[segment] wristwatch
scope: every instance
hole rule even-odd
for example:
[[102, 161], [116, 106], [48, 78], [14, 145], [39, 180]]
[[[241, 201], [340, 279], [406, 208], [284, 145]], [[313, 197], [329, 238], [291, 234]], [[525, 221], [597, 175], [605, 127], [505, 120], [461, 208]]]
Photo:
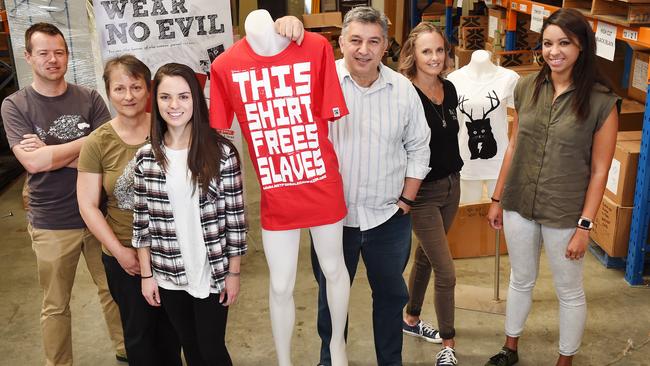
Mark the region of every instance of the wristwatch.
[[592, 229], [593, 227], [593, 223], [590, 219], [583, 217], [582, 217], [578, 220], [577, 225], [577, 227], [581, 229], [588, 230], [588, 231]]

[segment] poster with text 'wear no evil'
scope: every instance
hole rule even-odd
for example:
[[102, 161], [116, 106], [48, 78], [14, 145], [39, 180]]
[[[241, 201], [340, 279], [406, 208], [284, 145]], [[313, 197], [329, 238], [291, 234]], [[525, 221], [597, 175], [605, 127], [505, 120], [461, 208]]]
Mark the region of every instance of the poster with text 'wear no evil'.
[[233, 43], [230, 0], [95, 0], [93, 4], [103, 61], [126, 53], [133, 54], [149, 66], [153, 74], [162, 65], [171, 62], [176, 62], [188, 65], [199, 74], [207, 75], [212, 61]]
[[[204, 93], [209, 106], [209, 85], [208, 80], [211, 62], [233, 44], [233, 39], [230, 0], [94, 0], [93, 4], [96, 28], [99, 38], [103, 64], [109, 59], [124, 54], [131, 54], [137, 57], [149, 67], [153, 76], [160, 66], [172, 62], [188, 65], [195, 71], [200, 82], [205, 85]], [[241, 152], [241, 139], [238, 123], [236, 129], [221, 132], [234, 143]]]

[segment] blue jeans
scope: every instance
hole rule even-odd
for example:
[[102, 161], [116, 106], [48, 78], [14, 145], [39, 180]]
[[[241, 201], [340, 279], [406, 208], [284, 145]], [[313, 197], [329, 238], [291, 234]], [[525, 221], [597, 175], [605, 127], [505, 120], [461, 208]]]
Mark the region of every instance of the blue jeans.
[[[344, 257], [351, 284], [355, 276], [360, 256], [361, 255], [367, 270], [367, 276], [372, 291], [373, 305], [373, 324], [375, 349], [378, 366], [402, 365], [402, 311], [409, 298], [407, 287], [403, 277], [403, 272], [409, 259], [411, 243], [411, 216], [397, 214], [382, 224], [365, 232], [353, 227], [344, 227], [343, 236]], [[327, 303], [325, 278], [321, 272], [317, 257], [312, 245], [311, 256], [314, 275], [319, 284], [317, 329], [322, 341], [320, 357], [320, 364], [331, 366], [329, 347], [331, 336], [331, 319]]]

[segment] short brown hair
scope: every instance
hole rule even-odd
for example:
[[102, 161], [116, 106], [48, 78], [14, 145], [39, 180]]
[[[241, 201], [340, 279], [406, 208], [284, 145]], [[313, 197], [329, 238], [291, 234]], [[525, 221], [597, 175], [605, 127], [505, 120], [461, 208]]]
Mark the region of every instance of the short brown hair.
[[65, 46], [66, 53], [68, 53], [68, 48], [67, 43], [63, 34], [58, 27], [52, 24], [43, 22], [39, 22], [32, 25], [25, 31], [25, 46], [27, 53], [31, 53], [32, 49], [31, 40], [33, 34], [38, 32], [53, 36], [59, 35], [62, 39]]
[[110, 80], [111, 73], [120, 66], [122, 66], [129, 76], [136, 79], [140, 78], [144, 79], [148, 91], [150, 91], [151, 85], [151, 71], [143, 62], [136, 57], [130, 54], [126, 54], [111, 59], [106, 62], [102, 78], [105, 84], [106, 93], [109, 94]]
[[415, 62], [415, 42], [420, 35], [426, 33], [436, 33], [440, 35], [444, 42], [445, 60], [442, 73], [446, 73], [453, 67], [453, 63], [450, 54], [451, 47], [444, 33], [436, 26], [433, 23], [424, 21], [418, 24], [410, 33], [401, 50], [400, 54], [398, 70], [410, 80], [414, 79], [417, 72]]

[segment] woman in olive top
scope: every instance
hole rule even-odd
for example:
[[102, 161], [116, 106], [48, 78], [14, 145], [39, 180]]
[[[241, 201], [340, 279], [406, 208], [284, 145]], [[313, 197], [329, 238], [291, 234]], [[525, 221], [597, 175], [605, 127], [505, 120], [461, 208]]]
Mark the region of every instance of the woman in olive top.
[[[116, 112], [116, 116], [93, 132], [86, 140], [81, 150], [78, 165], [77, 195], [81, 214], [87, 226], [103, 245], [103, 259], [110, 291], [120, 310], [129, 365], [181, 365], [180, 343], [163, 309], [148, 305], [141, 293], [140, 267], [136, 251], [131, 245], [134, 197], [133, 185], [134, 181], [133, 171], [135, 164], [134, 156], [138, 149], [147, 142], [150, 128], [150, 114], [146, 112], [151, 76], [148, 67], [134, 56], [124, 55], [107, 62], [103, 76], [108, 96]], [[107, 197], [106, 217], [101, 212], [101, 198], [104, 191]]]
[[558, 366], [571, 365], [573, 356], [578, 352], [586, 320], [586, 301], [583, 289], [583, 260], [588, 242], [589, 231], [603, 195], [609, 168], [613, 156], [618, 123], [616, 106], [617, 98], [599, 77], [595, 61], [595, 39], [591, 26], [580, 13], [572, 9], [560, 9], [547, 18], [542, 27], [542, 53], [545, 63], [539, 73], [526, 76], [519, 80], [514, 92], [516, 113], [513, 125], [513, 132], [498, 179], [488, 216], [489, 224], [496, 229], [504, 228], [508, 242], [511, 270], [505, 325], [506, 341], [501, 351], [490, 359], [486, 365], [510, 366], [518, 362], [517, 347], [532, 301], [532, 292], [538, 272], [539, 259], [542, 242], [550, 265], [559, 302], [560, 333]]
[[[433, 343], [442, 343], [443, 348], [436, 356], [436, 366], [457, 365], [454, 347], [455, 330], [454, 325], [454, 292], [456, 280], [454, 265], [446, 237], [457, 212], [460, 194], [459, 172], [463, 164], [459, 151], [458, 136], [459, 127], [456, 114], [457, 96], [454, 85], [442, 75], [451, 68], [450, 47], [442, 32], [429, 22], [422, 22], [412, 30], [401, 51], [399, 69], [414, 85], [423, 105], [427, 121], [431, 131], [429, 172], [423, 181], [411, 210], [413, 218], [413, 230], [419, 242], [409, 280], [409, 300], [404, 317], [403, 328], [404, 333], [416, 336]], [[435, 274], [434, 304], [440, 332], [419, 318], [432, 270]]]

